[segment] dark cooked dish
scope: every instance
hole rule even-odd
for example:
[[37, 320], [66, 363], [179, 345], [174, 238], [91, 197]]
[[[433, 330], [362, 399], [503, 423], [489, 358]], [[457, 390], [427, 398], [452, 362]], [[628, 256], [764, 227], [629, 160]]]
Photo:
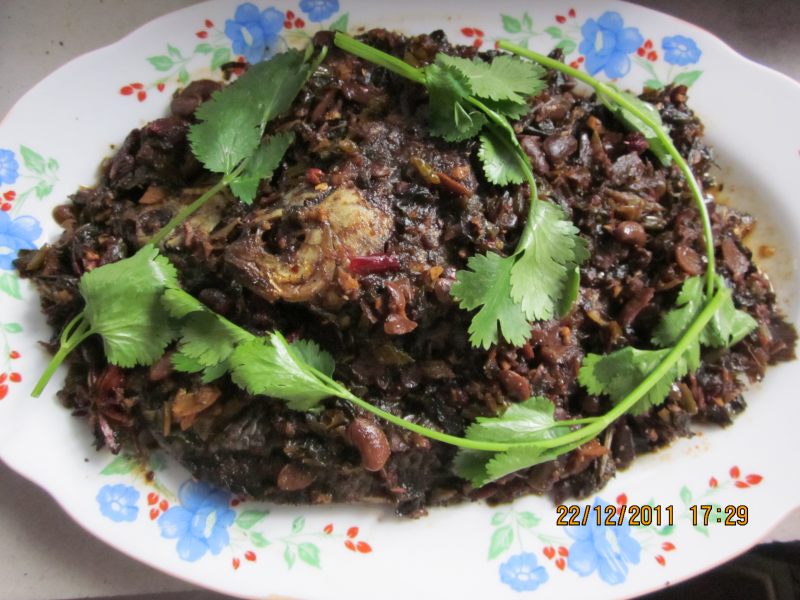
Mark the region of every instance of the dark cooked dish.
[[[559, 205], [587, 245], [577, 301], [563, 317], [533, 322], [526, 343], [515, 345], [501, 339], [487, 349], [471, 345], [468, 331], [473, 313], [459, 307], [450, 291], [458, 273], [475, 253], [512, 253], [528, 214], [527, 186], [489, 184], [478, 161], [478, 140], [449, 142], [430, 134], [427, 89], [333, 46], [286, 113], [270, 122], [268, 132], [294, 132], [295, 137], [273, 178], [261, 181], [254, 203], [245, 206], [224, 190], [168, 236], [161, 251], [178, 270], [181, 286], [216, 313], [257, 336], [280, 330], [288, 340], [313, 340], [335, 358], [334, 378], [368, 403], [426, 427], [460, 437], [477, 417], [493, 417], [535, 395], [552, 401], [556, 420], [589, 418], [609, 412], [613, 401], [578, 384], [578, 372], [587, 353], [609, 353], [626, 346], [652, 348], [652, 334], [687, 279], [706, 271], [701, 220], [680, 171], [655, 160], [642, 133], [630, 131], [598, 98], [575, 90], [575, 80], [549, 69], [544, 91], [527, 101], [531, 110], [512, 124], [535, 173], [540, 197]], [[769, 364], [794, 358], [795, 331], [778, 312], [772, 287], [742, 241], [756, 224], [750, 216], [709, 201], [718, 273], [732, 289], [735, 305], [757, 320], [757, 327], [729, 348], [703, 347], [699, 368], [675, 381], [663, 403], [640, 415], [624, 414], [597, 437], [556, 458], [474, 488], [452, 470], [457, 448], [385, 422], [340, 398], [327, 398], [316, 411], [290, 410], [284, 402], [247, 393], [226, 375], [205, 384], [199, 375], [176, 371], [171, 359], [175, 344], [153, 365], [122, 369], [107, 362], [100, 339], [92, 336], [70, 357], [68, 378], [58, 397], [76, 414], [87, 418], [99, 446], [143, 452], [160, 445], [198, 477], [242, 495], [288, 503], [383, 502], [405, 515], [423, 515], [426, 507], [483, 498], [498, 503], [525, 494], [549, 494], [557, 500], [590, 494], [640, 455], [691, 433], [692, 421], [726, 425], [744, 408], [743, 382], [760, 380]], [[134, 254], [179, 211], [218, 180], [197, 161], [186, 138], [197, 107], [222, 85], [204, 80], [192, 82], [172, 98], [171, 114], [132, 131], [104, 167], [97, 187], [81, 189], [53, 214], [65, 231], [54, 244], [22, 254], [16, 266], [37, 285], [48, 321], [58, 334], [85, 305], [77, 287], [82, 274]], [[712, 152], [702, 140], [703, 126], [687, 105], [687, 88], [678, 86], [640, 96], [657, 108], [673, 140], [707, 193], [714, 189]], [[450, 45], [441, 32], [411, 38], [375, 29], [359, 39], [416, 65], [431, 63], [438, 52], [472, 58], [476, 49]], [[318, 34], [316, 46], [331, 45], [331, 34]]]

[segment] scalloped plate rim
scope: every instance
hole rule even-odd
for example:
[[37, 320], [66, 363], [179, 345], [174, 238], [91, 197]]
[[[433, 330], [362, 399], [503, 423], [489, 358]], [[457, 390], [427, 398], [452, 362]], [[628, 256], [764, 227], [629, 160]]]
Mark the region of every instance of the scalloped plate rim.
[[[76, 522], [93, 536], [126, 555], [153, 568], [189, 583], [224, 593], [232, 593], [230, 589], [200, 581], [185, 572], [176, 572], [161, 565], [156, 561], [140, 555], [114, 539], [114, 530], [96, 530], [81, 514], [80, 508], [70, 503], [66, 497], [59, 497], [59, 492], [43, 472], [27, 470], [15, 457], [8, 455], [6, 444], [0, 443], [0, 459], [13, 470], [41, 488]], [[27, 91], [14, 104], [0, 121], [0, 127], [13, 118], [15, 111], [33, 97], [42, 86], [62, 71], [74, 67], [88, 57], [102, 54], [111, 49], [123, 47], [133, 39], [144, 33], [156, 23], [183, 14], [191, 14], [203, 8], [225, 4], [225, 0], [206, 0], [200, 3], [166, 13], [140, 26], [116, 41], [73, 58], [49, 74]], [[649, 13], [652, 18], [673, 20], [694, 31], [707, 40], [711, 40], [734, 59], [758, 70], [761, 76], [767, 76], [780, 81], [782, 86], [790, 83], [795, 93], [800, 93], [800, 83], [786, 75], [746, 57], [716, 35], [692, 23], [645, 6], [641, 6], [625, 0], [612, 0], [596, 4], [608, 6], [619, 4]], [[682, 581], [725, 562], [749, 549], [741, 547], [733, 550], [725, 557], [702, 565], [697, 571], [678, 574], [670, 579], [670, 585]], [[762, 529], [762, 538], [766, 536], [784, 517], [800, 506], [800, 497], [796, 497], [794, 506], [785, 505], [784, 510], [771, 513], [768, 518], [769, 526]], [[264, 593], [256, 593], [239, 596], [251, 598], [264, 598]], [[649, 590], [660, 589], [660, 584], [650, 585]], [[646, 590], [636, 590], [637, 594]], [[435, 509], [436, 512], [448, 509]]]

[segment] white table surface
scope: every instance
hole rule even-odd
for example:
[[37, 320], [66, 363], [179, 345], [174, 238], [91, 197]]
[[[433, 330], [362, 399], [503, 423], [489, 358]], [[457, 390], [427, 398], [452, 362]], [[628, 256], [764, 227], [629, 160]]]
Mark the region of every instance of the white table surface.
[[[224, 598], [216, 594], [198, 592], [194, 587], [138, 563], [99, 542], [69, 519], [47, 494], [0, 463], [0, 600], [48, 600], [121, 596], [198, 599]], [[0, 0], [0, 115], [5, 114], [22, 94], [42, 78], [69, 60], [86, 52], [113, 42], [155, 17], [194, 3], [190, 0]], [[800, 80], [800, 0], [756, 1], [743, 0], [735, 4], [723, 0], [638, 0], [639, 4], [647, 5], [695, 23], [715, 33], [746, 56]], [[781, 523], [765, 541], [800, 540], [800, 511], [796, 511]]]

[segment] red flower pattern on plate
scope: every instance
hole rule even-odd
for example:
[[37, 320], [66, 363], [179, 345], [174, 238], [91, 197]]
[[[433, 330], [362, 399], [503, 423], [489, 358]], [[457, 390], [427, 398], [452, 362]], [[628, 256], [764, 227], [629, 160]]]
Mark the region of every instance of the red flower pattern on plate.
[[2, 198], [0, 200], [0, 210], [6, 212], [10, 211], [13, 206], [13, 203], [16, 198], [16, 192], [13, 190], [8, 190], [2, 194]]
[[564, 546], [560, 546], [556, 547], [552, 546], [545, 546], [543, 549], [544, 556], [549, 560], [554, 560], [555, 567], [563, 572], [566, 567], [569, 554], [569, 550]]
[[20, 383], [23, 379], [21, 374], [13, 369], [8, 361], [19, 359], [21, 355], [17, 350], [11, 350], [8, 355], [8, 360], [6, 364], [6, 371], [0, 372], [0, 401], [6, 398], [10, 390], [11, 385]]
[[637, 49], [637, 55], [642, 57], [651, 62], [655, 62], [658, 58], [658, 53], [654, 48], [654, 44], [651, 39], [647, 39], [640, 48]]
[[[350, 551], [367, 554], [372, 552], [372, 547], [365, 541], [356, 539], [359, 533], [359, 528], [354, 526], [348, 529], [346, 534], [347, 538], [344, 542], [345, 547]], [[331, 532], [332, 530], [332, 524], [331, 526]]]
[[556, 22], [560, 24], [566, 24], [568, 19], [575, 19], [577, 15], [575, 8], [570, 8], [566, 16], [559, 14], [558, 13], [555, 17]]
[[465, 36], [469, 38], [473, 38], [472, 44], [474, 48], [479, 48], [483, 45], [484, 41], [484, 33], [481, 29], [473, 27], [463, 27], [460, 32]]

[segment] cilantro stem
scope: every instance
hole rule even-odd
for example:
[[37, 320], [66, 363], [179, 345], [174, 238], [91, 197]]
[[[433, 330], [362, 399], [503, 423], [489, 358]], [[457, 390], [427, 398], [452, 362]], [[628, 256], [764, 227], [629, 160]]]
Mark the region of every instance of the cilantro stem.
[[650, 128], [675, 162], [689, 187], [701, 218], [708, 263], [706, 274], [706, 296], [711, 297], [715, 288], [715, 254], [713, 236], [710, 218], [700, 187], [690, 167], [675, 146], [671, 138], [662, 126], [652, 120], [649, 115], [632, 103], [614, 88], [577, 69], [571, 67], [559, 61], [503, 40], [497, 45], [502, 49], [534, 61], [544, 66], [564, 73], [588, 85], [634, 115]]
[[59, 349], [53, 357], [39, 379], [32, 392], [32, 397], [38, 398], [41, 394], [49, 381], [59, 367], [71, 352], [83, 341], [93, 333], [90, 329], [90, 324], [85, 319], [82, 311], [72, 319], [63, 330], [60, 340], [60, 345]]
[[583, 417], [585, 418], [569, 419], [555, 421], [549, 428], [561, 427], [566, 426], [577, 425], [581, 425], [589, 423], [596, 421], [600, 417]]
[[341, 49], [345, 51], [389, 70], [397, 74], [424, 85], [426, 81], [425, 77], [421, 70], [410, 65], [404, 61], [387, 53], [372, 47], [357, 40], [347, 35], [337, 31], [334, 38], [334, 44]]
[[[495, 452], [503, 452], [515, 447], [521, 447], [539, 445], [539, 443], [525, 442], [514, 442], [508, 443], [473, 440], [444, 433], [409, 421], [379, 408], [354, 395], [345, 387], [333, 379], [313, 368], [313, 375], [328, 387], [333, 395], [352, 403], [388, 422], [428, 438], [462, 448], [476, 450]], [[596, 422], [599, 417], [588, 417], [576, 419], [557, 421], [550, 427], [561, 427]], [[585, 442], [581, 441], [573, 446], [576, 447]]]
[[[328, 46], [323, 46], [315, 59], [310, 64], [309, 73], [307, 79], [308, 80], [311, 76], [318, 68], [327, 56], [329, 50]], [[309, 45], [308, 48], [311, 49], [313, 45]], [[310, 59], [310, 54], [307, 59]]]
[[203, 206], [207, 201], [218, 193], [230, 183], [241, 171], [243, 163], [231, 175], [222, 178], [215, 184], [190, 204], [184, 207], [163, 227], [148, 241], [156, 247], [163, 242], [170, 233]]
[[74, 329], [81, 321], [84, 315], [82, 311], [75, 316], [63, 329], [59, 339], [61, 344], [65, 344], [72, 333]]
[[388, 422], [428, 438], [462, 448], [495, 452], [507, 451], [511, 446], [530, 445], [523, 443], [503, 443], [478, 441], [448, 434], [408, 421], [391, 413], [385, 411], [354, 395], [346, 388], [331, 378], [317, 371], [316, 376], [329, 386], [333, 395], [352, 403]]

